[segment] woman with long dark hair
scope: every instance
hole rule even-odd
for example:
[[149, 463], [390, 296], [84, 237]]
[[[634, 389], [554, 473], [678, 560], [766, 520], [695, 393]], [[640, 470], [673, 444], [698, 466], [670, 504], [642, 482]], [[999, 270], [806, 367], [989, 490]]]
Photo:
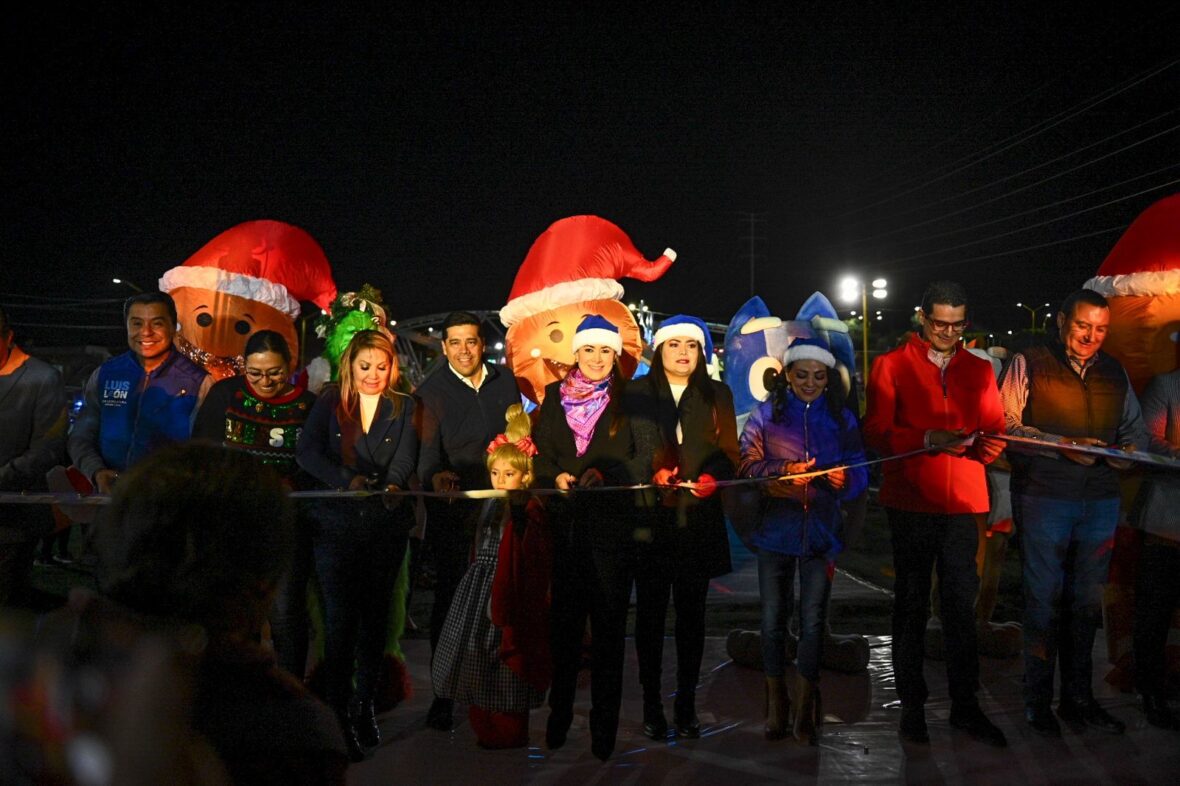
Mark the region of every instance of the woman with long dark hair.
[[[378, 674], [387, 638], [387, 625], [395, 581], [403, 560], [413, 519], [412, 508], [399, 498], [374, 496], [358, 500], [325, 500], [313, 506], [313, 548], [317, 575], [322, 589], [326, 632], [324, 664], [327, 700], [339, 717], [353, 760], [363, 759], [363, 747], [375, 747], [381, 741], [373, 704]], [[339, 385], [326, 388], [314, 405], [298, 447], [298, 463], [326, 488], [393, 492], [406, 488], [417, 461], [418, 437], [413, 427], [414, 400], [398, 390], [398, 358], [389, 335], [373, 330], [357, 331], [341, 357]]]
[[[818, 339], [797, 339], [787, 351], [784, 369], [776, 381], [771, 399], [758, 407], [748, 420], [740, 439], [742, 477], [773, 477], [836, 468], [816, 478], [775, 480], [763, 485], [768, 497], [760, 524], [749, 539], [757, 554], [762, 612], [761, 640], [767, 687], [766, 739], [780, 739], [788, 733], [789, 717], [793, 717], [793, 737], [815, 745], [823, 717], [818, 685], [820, 657], [835, 557], [842, 549], [840, 500], [856, 498], [867, 486], [867, 469], [847, 466], [864, 463], [864, 454], [856, 418], [844, 405], [846, 393], [832, 354]], [[785, 636], [793, 604], [793, 582], [796, 569], [799, 573], [801, 618], [796, 665], [798, 674], [792, 702], [785, 681]]]
[[[249, 453], [277, 471], [289, 492], [309, 487], [309, 479], [296, 462], [297, 445], [315, 399], [313, 394], [290, 383], [292, 358], [289, 346], [280, 333], [262, 329], [251, 335], [244, 348], [245, 373], [219, 381], [210, 389], [197, 414], [193, 429], [193, 438], [215, 442], [225, 447]], [[279, 665], [301, 680], [304, 676], [308, 647], [308, 621], [306, 595], [312, 560], [311, 527], [303, 507], [297, 507], [294, 554], [291, 566], [280, 585], [270, 615], [271, 635]]]
[[636, 622], [635, 641], [644, 700], [644, 734], [654, 740], [665, 740], [669, 729], [662, 706], [661, 677], [665, 621], [670, 596], [676, 607], [675, 639], [677, 656], [676, 691], [673, 719], [677, 735], [688, 738], [700, 737], [700, 725], [695, 710], [695, 695], [703, 653], [705, 604], [710, 579], [731, 571], [728, 535], [715, 481], [733, 479], [739, 457], [733, 400], [729, 387], [708, 377], [707, 366], [713, 344], [705, 323], [694, 317], [679, 315], [663, 320], [653, 339], [653, 361], [649, 375], [630, 385], [644, 405], [635, 426], [637, 432], [652, 428], [654, 448], [651, 458], [653, 482], [662, 485], [689, 483], [687, 488], [667, 490], [652, 511], [652, 541], [640, 545], [636, 582]]
[[586, 618], [591, 618], [593, 658], [590, 723], [593, 755], [606, 760], [614, 750], [620, 708], [626, 621], [632, 585], [635, 553], [636, 501], [632, 493], [577, 491], [604, 485], [627, 485], [648, 480], [641, 452], [636, 449], [618, 358], [622, 344], [618, 328], [599, 315], [589, 315], [579, 325], [572, 344], [577, 364], [562, 381], [547, 386], [534, 433], [538, 454], [534, 460], [537, 486], [575, 491], [569, 499], [555, 499], [550, 510], [554, 541], [551, 623], [553, 674], [546, 742], [551, 749], [564, 745], [570, 724]]

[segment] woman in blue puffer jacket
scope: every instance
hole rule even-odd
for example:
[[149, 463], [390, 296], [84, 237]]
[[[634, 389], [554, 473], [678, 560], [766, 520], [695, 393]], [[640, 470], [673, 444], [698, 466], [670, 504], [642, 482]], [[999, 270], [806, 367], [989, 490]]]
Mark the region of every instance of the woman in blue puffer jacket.
[[[751, 415], [740, 438], [742, 477], [776, 477], [835, 467], [841, 468], [811, 479], [770, 481], [763, 486], [766, 498], [761, 521], [748, 540], [757, 552], [762, 609], [761, 638], [767, 685], [766, 739], [779, 739], [787, 734], [789, 703], [795, 738], [815, 745], [822, 715], [818, 686], [820, 656], [835, 557], [842, 550], [840, 501], [861, 495], [867, 484], [867, 471], [863, 466], [842, 468], [863, 463], [865, 459], [856, 417], [844, 405], [846, 393], [833, 356], [818, 340], [798, 339], [789, 348], [772, 396]], [[792, 702], [785, 681], [785, 636], [793, 602], [793, 580], [797, 564], [800, 580], [801, 626], [796, 663], [798, 675]]]

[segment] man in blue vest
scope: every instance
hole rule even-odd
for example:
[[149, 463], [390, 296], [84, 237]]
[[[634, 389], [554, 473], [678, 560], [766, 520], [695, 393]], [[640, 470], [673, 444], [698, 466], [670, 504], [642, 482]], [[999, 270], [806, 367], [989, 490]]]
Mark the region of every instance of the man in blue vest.
[[143, 292], [129, 298], [124, 305], [124, 319], [130, 351], [109, 360], [96, 369], [85, 386], [83, 407], [67, 442], [70, 460], [91, 481], [99, 493], [110, 494], [120, 473], [160, 446], [190, 439], [193, 414], [213, 381], [202, 369], [173, 349], [177, 320], [176, 307], [171, 297], [163, 292]]
[[[1112, 539], [1119, 515], [1120, 495], [1118, 472], [1130, 463], [1071, 451], [1010, 452], [1013, 510], [1021, 540], [1022, 574], [1025, 602], [1024, 625], [1024, 695], [1026, 720], [1033, 731], [1044, 736], [1060, 737], [1061, 727], [1051, 711], [1056, 663], [1061, 662], [1061, 692], [1057, 715], [1073, 728], [1089, 727], [1120, 734], [1126, 726], [1097, 703], [1092, 692], [1092, 650], [1101, 615], [1101, 594], [1109, 566]], [[1083, 288], [1067, 297], [1057, 315], [1058, 339], [1014, 355], [1000, 382], [1007, 433], [1062, 445], [1090, 445], [1145, 449], [1148, 440], [1139, 405], [1124, 368], [1114, 358], [1100, 351], [1110, 323], [1110, 309], [1103, 295]]]
[[[483, 362], [484, 343], [478, 318], [469, 312], [453, 312], [443, 321], [443, 352], [448, 364], [426, 378], [414, 393], [421, 403], [420, 450], [418, 472], [423, 484], [435, 491], [472, 490], [491, 487], [486, 466], [486, 446], [506, 428], [505, 413], [510, 405], [522, 403], [515, 378], [504, 367]], [[435, 649], [456, 589], [469, 564], [473, 536], [467, 526], [477, 503], [470, 500], [430, 499], [427, 503], [428, 514], [425, 541], [429, 544], [436, 571], [430, 626], [431, 651]], [[426, 725], [441, 730], [449, 730], [453, 724], [453, 701], [436, 696], [429, 711]]]

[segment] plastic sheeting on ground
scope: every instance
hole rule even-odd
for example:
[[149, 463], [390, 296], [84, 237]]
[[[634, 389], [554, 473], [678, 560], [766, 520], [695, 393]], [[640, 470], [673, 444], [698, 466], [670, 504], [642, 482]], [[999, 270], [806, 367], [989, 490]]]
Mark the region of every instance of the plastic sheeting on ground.
[[[1116, 694], [1099, 679], [1094, 684], [1101, 704], [1128, 724], [1127, 735], [1065, 729], [1061, 740], [1036, 737], [1024, 724], [1020, 694], [1021, 661], [981, 659], [983, 708], [1009, 737], [1008, 749], [992, 749], [951, 728], [943, 664], [927, 660], [926, 673], [931, 690], [928, 713], [932, 742], [929, 746], [901, 745], [895, 729], [899, 712], [893, 685], [888, 637], [871, 637], [872, 657], [867, 674], [852, 676], [824, 672], [821, 683], [827, 724], [818, 748], [807, 748], [789, 740], [770, 742], [763, 740], [763, 674], [730, 664], [721, 638], [707, 640], [697, 708], [704, 728], [702, 739], [654, 744], [642, 735], [641, 695], [632, 641], [628, 641], [624, 698], [616, 754], [602, 764], [589, 751], [589, 689], [582, 684], [567, 745], [556, 752], [544, 749], [545, 708], [532, 712], [530, 749], [488, 752], [477, 747], [462, 707], [456, 709], [457, 728], [449, 734], [428, 729], [423, 725], [430, 700], [427, 641], [405, 641], [414, 688], [414, 699], [380, 719], [385, 740], [369, 760], [350, 769], [349, 784], [428, 783], [628, 784], [891, 783], [991, 783], [1022, 784], [1135, 783], [1156, 784], [1174, 782], [1180, 762], [1180, 734], [1147, 727], [1132, 695]], [[665, 684], [673, 685], [675, 646], [670, 639], [665, 648]], [[671, 714], [671, 686], [665, 708]], [[1095, 664], [1104, 662], [1096, 646]]]

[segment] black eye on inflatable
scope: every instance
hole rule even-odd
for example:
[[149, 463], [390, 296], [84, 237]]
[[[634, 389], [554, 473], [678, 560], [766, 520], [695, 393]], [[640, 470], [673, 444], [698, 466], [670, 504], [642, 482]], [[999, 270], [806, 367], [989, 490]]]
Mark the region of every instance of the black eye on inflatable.
[[776, 358], [765, 356], [755, 361], [750, 369], [748, 378], [751, 395], [758, 401], [764, 401], [768, 398], [776, 376], [782, 370], [782, 365]]
[[213, 323], [213, 319], [211, 315], [207, 313], [201, 313], [196, 318], [196, 323], [202, 327], [209, 327]]
[[243, 320], [238, 320], [234, 326], [235, 332], [241, 335], [246, 335], [250, 333], [251, 329], [251, 325], [247, 322]]

